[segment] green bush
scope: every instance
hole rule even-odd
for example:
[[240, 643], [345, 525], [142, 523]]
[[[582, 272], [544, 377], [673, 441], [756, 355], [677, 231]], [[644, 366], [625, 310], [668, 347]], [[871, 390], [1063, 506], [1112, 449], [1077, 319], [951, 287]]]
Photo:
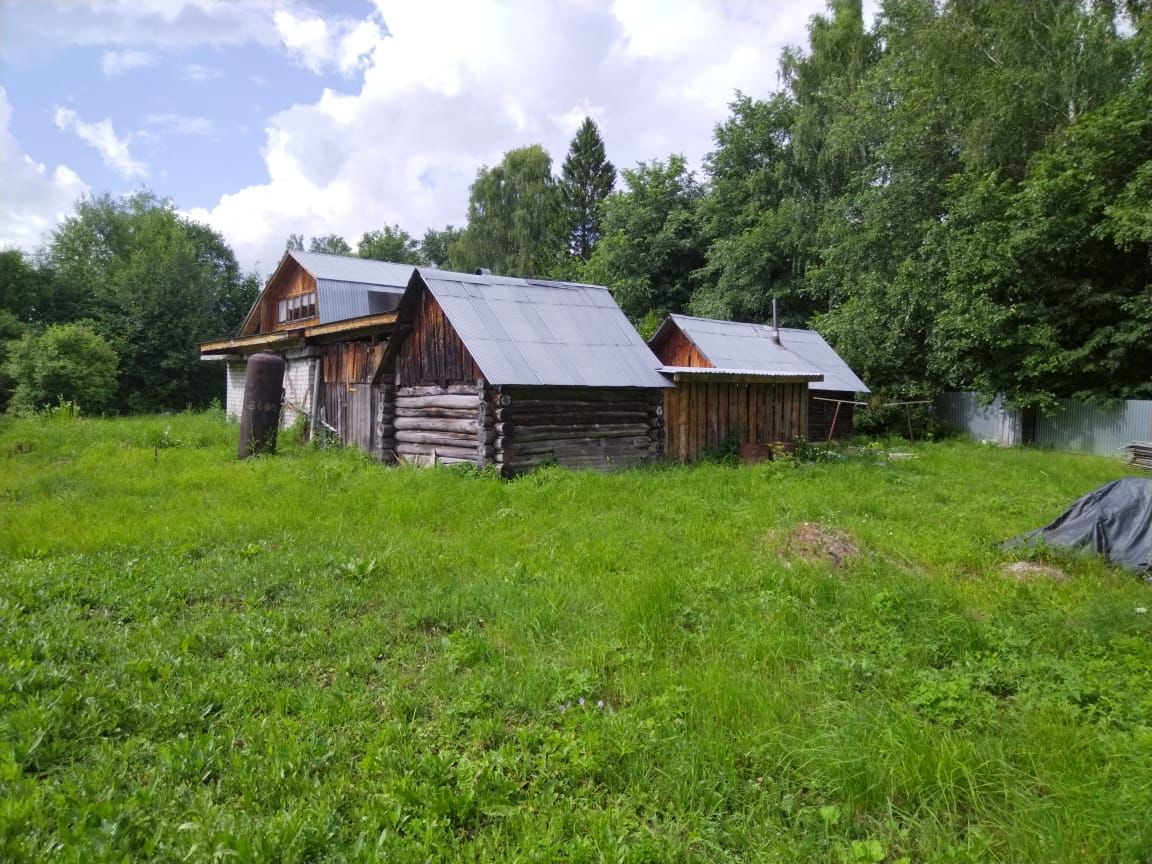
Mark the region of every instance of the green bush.
[[116, 393], [118, 359], [116, 353], [101, 336], [81, 324], [52, 325], [39, 335], [29, 334], [10, 344], [6, 370], [14, 384], [9, 410], [18, 413], [31, 413], [46, 407], [70, 402], [86, 412], [100, 411], [111, 403]]

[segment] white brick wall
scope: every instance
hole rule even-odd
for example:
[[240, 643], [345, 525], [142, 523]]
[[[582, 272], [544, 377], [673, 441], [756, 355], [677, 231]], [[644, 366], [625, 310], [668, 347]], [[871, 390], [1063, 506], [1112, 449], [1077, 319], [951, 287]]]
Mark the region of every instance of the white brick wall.
[[284, 404], [281, 415], [281, 427], [287, 427], [296, 422], [297, 416], [302, 415], [306, 417], [310, 414], [312, 401], [312, 390], [316, 358], [288, 358], [284, 377]]
[[242, 358], [229, 358], [226, 362], [226, 385], [225, 404], [226, 416], [230, 421], [239, 422], [242, 410], [246, 368], [246, 360]]
[[[307, 417], [311, 411], [315, 366], [319, 358], [300, 357], [287, 359], [284, 382], [284, 404], [281, 415], [281, 427], [291, 426], [301, 414]], [[226, 364], [226, 390], [225, 407], [227, 419], [238, 422], [242, 413], [247, 361], [243, 358], [230, 358]]]

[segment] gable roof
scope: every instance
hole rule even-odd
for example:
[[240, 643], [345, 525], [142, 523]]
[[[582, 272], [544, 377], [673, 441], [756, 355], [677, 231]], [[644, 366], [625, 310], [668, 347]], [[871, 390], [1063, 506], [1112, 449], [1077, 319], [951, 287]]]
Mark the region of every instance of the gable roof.
[[814, 381], [808, 385], [812, 390], [869, 393], [869, 389], [817, 331], [793, 328], [780, 328], [780, 345], [773, 338], [773, 327], [766, 325], [726, 321], [673, 314], [667, 318], [651, 341], [654, 345], [666, 339], [671, 327], [677, 327], [716, 368], [734, 370], [753, 370], [802, 373], [814, 371], [824, 374], [823, 381]]
[[287, 250], [246, 317], [240, 331], [244, 333], [265, 296], [267, 290], [288, 261], [294, 261], [316, 280], [319, 323], [326, 324], [395, 310], [414, 270], [413, 265], [399, 264], [349, 256]]
[[399, 321], [404, 320], [422, 287], [434, 297], [488, 382], [494, 385], [530, 385], [663, 388], [671, 385], [657, 370], [661, 364], [619, 308], [607, 289], [600, 286], [499, 276], [457, 273], [418, 267], [402, 303]]

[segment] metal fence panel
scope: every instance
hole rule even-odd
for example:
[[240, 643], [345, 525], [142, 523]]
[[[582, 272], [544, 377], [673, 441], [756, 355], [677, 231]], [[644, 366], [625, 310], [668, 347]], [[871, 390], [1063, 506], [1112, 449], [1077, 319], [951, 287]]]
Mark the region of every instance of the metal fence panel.
[[972, 392], [942, 393], [935, 402], [940, 419], [979, 440], [992, 441], [1004, 446], [1022, 443], [1032, 443], [1038, 446], [1101, 455], [1122, 456], [1122, 448], [1131, 441], [1152, 441], [1152, 400], [1131, 400], [1106, 408], [1072, 400], [1059, 400], [1056, 411], [1037, 416], [1030, 440], [1026, 440], [1019, 411], [1005, 409], [1000, 396], [988, 406], [980, 405], [979, 394]]
[[977, 440], [997, 443], [1001, 446], [1011, 446], [1021, 443], [1021, 413], [1017, 410], [1009, 410], [1004, 407], [1003, 398], [998, 396], [991, 404], [982, 405], [977, 392], [954, 392], [941, 394], [935, 403], [940, 419]]
[[1100, 455], [1122, 455], [1122, 448], [1131, 441], [1152, 441], [1152, 400], [1130, 400], [1109, 408], [1103, 408], [1071, 400], [1059, 400], [1058, 410], [1048, 415], [1040, 415], [1036, 421], [1035, 442], [1039, 446], [1071, 450]]

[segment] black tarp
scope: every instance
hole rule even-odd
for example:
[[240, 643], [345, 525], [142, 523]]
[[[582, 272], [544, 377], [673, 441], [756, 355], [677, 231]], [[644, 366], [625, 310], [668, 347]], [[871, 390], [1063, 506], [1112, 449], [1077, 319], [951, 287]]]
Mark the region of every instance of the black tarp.
[[1051, 524], [1008, 541], [1009, 547], [1042, 545], [1084, 550], [1102, 555], [1112, 563], [1148, 572], [1152, 558], [1152, 478], [1126, 477], [1107, 484], [1080, 498]]

